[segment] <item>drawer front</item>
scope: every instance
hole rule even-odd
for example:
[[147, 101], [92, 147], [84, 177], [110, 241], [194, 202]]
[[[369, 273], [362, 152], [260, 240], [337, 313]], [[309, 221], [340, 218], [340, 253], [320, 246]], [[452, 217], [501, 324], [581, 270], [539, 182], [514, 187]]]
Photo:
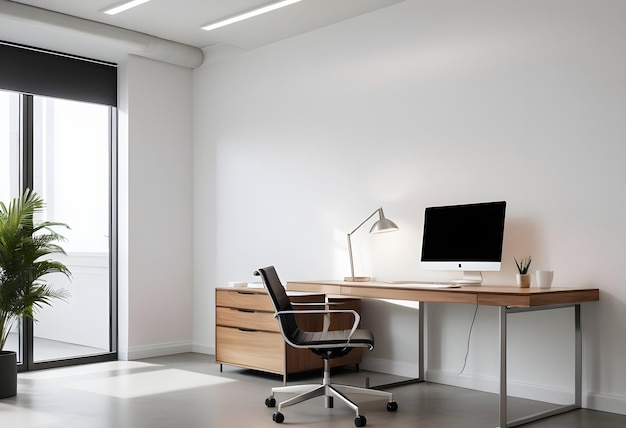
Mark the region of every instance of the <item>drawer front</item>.
[[267, 312], [262, 312], [224, 307], [216, 307], [216, 325], [222, 326], [268, 331], [278, 333], [280, 332], [278, 321], [273, 317], [273, 313]]
[[216, 331], [216, 363], [230, 364], [242, 367], [261, 370], [279, 374], [283, 374], [285, 367], [285, 344], [280, 334], [258, 331], [245, 331], [234, 328], [217, 326]]
[[216, 306], [265, 311], [274, 313], [274, 309], [269, 296], [265, 293], [242, 290], [216, 290]]

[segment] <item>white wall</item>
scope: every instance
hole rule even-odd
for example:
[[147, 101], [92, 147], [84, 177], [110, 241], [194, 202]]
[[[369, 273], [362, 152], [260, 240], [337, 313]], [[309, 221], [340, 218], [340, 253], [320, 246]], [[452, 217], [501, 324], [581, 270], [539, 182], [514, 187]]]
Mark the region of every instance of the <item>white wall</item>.
[[[602, 300], [583, 307], [584, 349], [584, 405], [597, 409], [623, 412], [626, 407], [626, 336], [626, 288], [622, 286], [626, 226], [623, 220], [626, 141], [626, 26], [626, 3], [615, 1], [409, 1], [254, 51], [212, 61], [212, 51], [205, 52], [209, 60], [194, 73], [194, 349], [210, 352], [214, 346], [213, 288], [234, 280], [253, 280], [252, 271], [260, 266], [275, 264], [283, 281], [340, 278], [349, 273], [345, 234], [379, 206], [401, 227], [398, 233], [371, 236], [365, 232], [355, 235], [356, 274], [371, 274], [380, 279], [448, 278], [449, 274], [420, 271], [418, 262], [424, 207], [432, 205], [498, 200], [508, 200], [503, 269], [500, 273], [486, 273], [484, 282], [514, 284], [513, 256], [533, 255], [532, 269], [555, 269], [555, 285], [600, 287]], [[457, 376], [463, 364], [468, 331], [474, 308], [462, 305], [430, 305], [428, 378], [488, 390], [496, 387], [497, 320], [494, 308], [479, 308], [465, 373]], [[562, 368], [571, 362], [570, 313], [561, 310], [553, 314], [518, 315], [511, 323], [511, 389], [520, 395], [539, 394], [560, 401], [571, 389], [572, 372]], [[380, 339], [388, 332], [386, 323], [399, 323], [403, 334], [414, 329], [417, 317], [413, 309], [373, 301], [364, 303], [365, 321]], [[399, 372], [412, 371], [416, 342], [397, 342], [392, 336], [393, 349], [377, 346], [365, 363]], [[544, 370], [544, 358], [562, 365], [556, 370]]]
[[188, 69], [130, 55], [127, 62], [121, 66], [120, 76], [119, 199], [119, 318], [120, 326], [119, 349], [121, 357], [131, 359], [191, 350], [192, 334], [192, 199], [192, 72]]

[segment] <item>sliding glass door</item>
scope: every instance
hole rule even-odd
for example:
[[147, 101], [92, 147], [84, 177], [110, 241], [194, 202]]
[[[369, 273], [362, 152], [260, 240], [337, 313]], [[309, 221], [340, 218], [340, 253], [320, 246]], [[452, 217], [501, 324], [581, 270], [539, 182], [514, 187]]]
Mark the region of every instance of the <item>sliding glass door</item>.
[[[24, 320], [15, 326], [7, 348], [18, 351], [22, 371], [83, 362], [116, 359], [115, 314], [114, 236], [115, 238], [112, 179], [115, 126], [115, 109], [109, 106], [62, 99], [5, 92], [1, 92], [0, 125], [13, 121], [11, 126], [0, 126], [1, 176], [0, 199], [6, 202], [26, 188], [32, 188], [44, 199], [46, 206], [40, 220], [66, 223], [70, 229], [56, 228], [67, 240], [61, 244], [67, 254], [59, 257], [72, 273], [71, 280], [62, 275], [45, 277], [54, 287], [69, 291], [70, 297], [65, 301], [57, 301], [36, 311], [37, 322]], [[11, 114], [12, 108], [20, 114]]]

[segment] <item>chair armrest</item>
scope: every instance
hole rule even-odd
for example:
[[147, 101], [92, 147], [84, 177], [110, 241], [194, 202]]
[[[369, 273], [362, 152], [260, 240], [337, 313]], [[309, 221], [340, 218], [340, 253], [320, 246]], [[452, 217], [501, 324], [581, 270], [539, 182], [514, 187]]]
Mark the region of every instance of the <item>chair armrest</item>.
[[[328, 310], [330, 306], [337, 305], [342, 305], [342, 302], [331, 302], [325, 301], [327, 302], [291, 302], [292, 306], [324, 306]], [[330, 313], [326, 313], [324, 316], [324, 319], [322, 331], [327, 332], [330, 326]]]
[[290, 302], [292, 306], [327, 306], [325, 307], [336, 305], [341, 305], [344, 303], [342, 302]]
[[336, 305], [340, 305], [344, 303], [342, 302], [290, 302], [292, 306], [300, 305], [303, 306], [309, 305], [313, 306], [318, 305], [323, 305], [327, 306]]
[[280, 311], [275, 313], [273, 318], [277, 318], [284, 314], [320, 314], [329, 315], [335, 313], [349, 313], [353, 314], [354, 318], [354, 322], [348, 337], [348, 343], [356, 330], [360, 321], [360, 315], [354, 310], [347, 309], [345, 310], [302, 310]]
[[325, 306], [328, 304], [325, 302], [290, 302], [292, 306]]

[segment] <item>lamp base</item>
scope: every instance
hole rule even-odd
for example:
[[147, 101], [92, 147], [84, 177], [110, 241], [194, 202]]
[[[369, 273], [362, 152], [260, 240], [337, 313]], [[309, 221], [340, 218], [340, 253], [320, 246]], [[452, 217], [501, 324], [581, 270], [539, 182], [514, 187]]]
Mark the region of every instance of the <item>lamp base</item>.
[[371, 281], [371, 277], [358, 276], [356, 277], [344, 277], [344, 281], [349, 282], [367, 282]]

